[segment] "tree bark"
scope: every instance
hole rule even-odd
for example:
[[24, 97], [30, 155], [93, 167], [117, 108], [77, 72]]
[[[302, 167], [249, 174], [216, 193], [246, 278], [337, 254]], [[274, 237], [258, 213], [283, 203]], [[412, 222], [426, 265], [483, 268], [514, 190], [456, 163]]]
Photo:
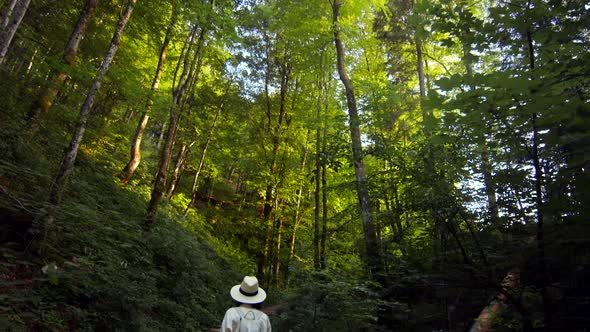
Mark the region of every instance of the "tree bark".
[[[80, 43], [84, 37], [85, 32], [91, 17], [94, 13], [98, 2], [98, 0], [87, 0], [84, 7], [81, 12], [77, 23], [70, 36], [62, 57], [64, 64], [71, 66], [74, 64]], [[40, 115], [48, 112], [52, 106], [58, 91], [58, 87], [66, 80], [67, 76], [63, 70], [59, 69], [55, 73], [51, 84], [40, 95], [33, 105], [30, 118], [31, 123], [30, 125], [33, 131], [36, 130]]]
[[223, 106], [219, 108], [219, 109], [215, 116], [214, 121], [208, 134], [203, 149], [197, 170], [193, 179], [192, 187], [191, 192], [191, 201], [188, 203], [183, 215], [186, 216], [191, 207], [195, 204], [197, 197], [197, 185], [199, 176], [203, 166], [209, 144], [214, 131], [218, 121], [219, 116], [222, 110]]
[[446, 228], [448, 232], [453, 238], [455, 242], [461, 253], [461, 255], [465, 264], [472, 267], [475, 267], [465, 248], [457, 233], [457, 230], [453, 223], [455, 217], [459, 211], [458, 209], [454, 211], [446, 218], [442, 215], [435, 215], [435, 219], [439, 222]]
[[4, 5], [0, 10], [0, 30], [4, 30], [8, 25], [10, 21], [10, 17], [12, 16], [12, 13], [17, 2], [17, 0], [9, 0], [5, 7]]
[[189, 93], [193, 92], [189, 87], [198, 80], [202, 56], [202, 49], [206, 33], [206, 29], [202, 27], [198, 38], [197, 47], [191, 59], [190, 54], [194, 41], [194, 37], [197, 31], [197, 27], [192, 31], [187, 50], [183, 57], [179, 58], [177, 69], [183, 63], [183, 70], [175, 89], [173, 85], [173, 104], [170, 108], [170, 114], [169, 125], [161, 152], [159, 165], [151, 195], [144, 224], [145, 230], [150, 230], [155, 220], [155, 217], [166, 187], [167, 175], [171, 159], [172, 152], [180, 117], [188, 105]]
[[[327, 196], [327, 162], [323, 162], [321, 166], [321, 175], [322, 197], [322, 227], [320, 241], [320, 269], [324, 270], [327, 266], [326, 250], [327, 228], [327, 217], [328, 213]], [[324, 123], [323, 136], [322, 140], [323, 144], [322, 150], [325, 157], [326, 154], [327, 134], [327, 123]]]
[[[263, 241], [263, 252], [259, 254], [257, 265], [257, 272], [262, 280], [270, 280], [270, 277], [265, 279], [265, 272], [268, 262], [268, 257], [271, 249], [273, 240], [272, 236], [275, 229], [275, 223], [271, 222], [272, 218], [273, 204], [273, 193], [277, 189], [274, 183], [277, 172], [277, 159], [282, 137], [283, 123], [287, 114], [286, 109], [286, 99], [291, 71], [291, 64], [287, 62], [281, 64], [279, 70], [281, 79], [279, 97], [279, 112], [276, 123], [273, 128], [272, 123], [270, 98], [268, 86], [269, 82], [271, 69], [269, 59], [266, 60], [267, 70], [265, 82], [265, 92], [267, 100], [267, 114], [269, 130], [271, 131], [271, 138], [272, 146], [271, 150], [270, 177], [270, 181], [266, 188], [263, 212], [263, 221], [265, 229]], [[269, 56], [267, 51], [267, 57]]]
[[172, 9], [175, 11], [172, 14], [159, 55], [159, 59], [151, 86], [142, 115], [138, 123], [134, 136], [130, 152], [130, 159], [122, 171], [120, 183], [122, 185], [126, 185], [133, 175], [140, 163], [141, 159], [141, 144], [144, 132], [149, 120], [149, 118], [153, 104], [153, 97], [155, 92], [158, 88], [164, 68], [165, 61], [167, 56], [167, 52], [171, 37], [176, 21], [176, 9]]
[[78, 51], [79, 46], [84, 37], [86, 29], [91, 18], [95, 11], [96, 7], [98, 3], [98, 0], [87, 0], [84, 8], [81, 13], [78, 21], [74, 29], [71, 34], [67, 44], [64, 51], [63, 58], [64, 62], [69, 65], [74, 64]]
[[[270, 219], [270, 215], [272, 211], [272, 197], [273, 185], [268, 184], [265, 191], [265, 194], [262, 219], [263, 219], [264, 233], [262, 246], [263, 250], [262, 253], [259, 253], [257, 259], [257, 274], [260, 279], [264, 281], [265, 270], [268, 250], [269, 232], [270, 227], [268, 225]], [[266, 104], [267, 129], [270, 131], [272, 127], [272, 108], [269, 89], [271, 73], [270, 54], [269, 47], [270, 49], [270, 41], [266, 34], [264, 34], [265, 48], [265, 71], [264, 88]], [[274, 155], [270, 165], [271, 177], [275, 169], [275, 164]]]
[[[544, 200], [543, 195], [544, 177], [539, 152], [539, 130], [537, 122], [538, 118], [537, 112], [533, 112], [531, 116], [532, 138], [532, 147], [531, 156], [533, 164], [534, 172], [535, 206], [537, 217], [537, 232], [536, 236], [537, 248], [537, 253], [539, 261], [539, 277], [541, 285], [541, 293], [544, 311], [545, 328], [550, 331], [552, 328], [552, 312], [550, 305], [547, 289], [549, 282], [547, 274], [544, 232], [545, 234], [544, 223]], [[534, 70], [535, 72], [535, 52], [534, 47], [533, 34], [529, 26], [525, 34], [528, 54], [527, 54], [531, 80], [535, 79]], [[530, 1], [527, 5], [527, 10], [531, 9]]]
[[190, 149], [195, 142], [195, 140], [189, 144], [185, 142], [182, 143], [180, 148], [177, 154], [175, 165], [173, 170], [169, 188], [168, 187], [167, 196], [170, 197], [174, 194], [180, 181], [182, 172], [184, 168], [188, 154], [189, 154]]
[[499, 213], [496, 195], [496, 188], [492, 174], [492, 167], [491, 163], [489, 159], [489, 155], [485, 141], [482, 147], [483, 149], [480, 155], [481, 159], [482, 166], [481, 168], [483, 175], [485, 192], [486, 194], [488, 206], [488, 211], [490, 218], [492, 224], [496, 225], [499, 220]]
[[315, 184], [314, 197], [314, 235], [313, 239], [314, 253], [314, 267], [317, 271], [321, 269], [320, 244], [320, 231], [321, 191], [321, 166], [324, 161], [321, 152], [321, 125], [320, 127], [323, 93], [323, 82], [321, 76], [318, 82], [318, 92], [317, 111], [316, 148], [316, 160], [314, 180]]
[[[297, 229], [300, 222], [301, 216], [300, 209], [301, 211], [301, 205], [303, 186], [303, 180], [300, 184], [297, 194], [297, 199], [295, 215], [293, 228], [292, 233], [290, 240], [290, 248], [288, 260], [288, 264], [290, 265], [294, 256], [295, 243], [296, 239]], [[304, 154], [301, 166], [301, 171], [305, 173], [305, 169], [309, 152], [308, 143], [309, 136], [310, 132], [308, 130], [304, 147]], [[289, 271], [288, 267], [285, 272], [286, 288], [287, 289], [289, 288], [290, 280]]]
[[[12, 10], [7, 11], [6, 15], [3, 19], [2, 23], [4, 27], [0, 32], [0, 65], [4, 63], [7, 52], [14, 36], [27, 10], [31, 0], [16, 0], [16, 3], [10, 2], [9, 3], [8, 9], [12, 6]], [[5, 22], [7, 22], [5, 26], [4, 26]]]
[[63, 189], [68, 178], [73, 168], [76, 157], [85, 131], [87, 120], [96, 96], [100, 89], [102, 81], [108, 70], [118, 49], [122, 34], [133, 10], [136, 0], [129, 0], [125, 10], [120, 17], [108, 50], [105, 56], [101, 66], [95, 76], [93, 83], [81, 108], [77, 124], [69, 146], [64, 156], [58, 173], [50, 190], [49, 199], [50, 203], [56, 205], [60, 202]]
[[176, 105], [170, 107], [169, 120], [169, 124], [160, 156], [160, 161], [158, 170], [155, 179], [150, 201], [148, 206], [146, 218], [144, 221], [144, 225], [148, 231], [153, 224], [162, 197], [166, 186], [167, 174], [169, 168], [174, 141], [176, 133], [177, 125], [179, 121], [180, 112], [175, 111]]
[[[485, 332], [492, 331], [494, 320], [506, 309], [507, 301], [506, 296], [502, 293], [500, 293], [483, 309], [474, 323], [469, 330], [469, 332]], [[520, 280], [520, 271], [514, 269], [507, 273], [502, 283], [504, 293], [512, 294], [518, 291], [521, 287]]]
[[366, 245], [367, 265], [368, 269], [373, 275], [374, 279], [379, 279], [383, 269], [380, 252], [373, 221], [365, 171], [360, 130], [360, 119], [358, 113], [354, 89], [353, 85], [346, 71], [344, 62], [345, 56], [344, 50], [340, 36], [340, 29], [338, 21], [339, 12], [341, 5], [339, 0], [334, 0], [332, 8], [333, 10], [333, 28], [334, 40], [337, 57], [337, 67], [340, 78], [345, 89], [349, 118], [350, 136], [351, 134], [353, 160], [357, 183], [356, 183], [360, 209], [363, 224], [365, 247]]
[[424, 68], [424, 64], [422, 50], [422, 43], [420, 39], [415, 36], [415, 42], [417, 62], [417, 71], [419, 83], [420, 101], [422, 112], [423, 121], [425, 124], [431, 116], [431, 114], [425, 110], [422, 104], [426, 96], [426, 89]]
[[[488, 204], [488, 211], [491, 223], [496, 225], [499, 220], [499, 213], [496, 195], [496, 188], [492, 174], [493, 168], [489, 156], [489, 152], [486, 143], [486, 135], [483, 135], [482, 140], [483, 140], [482, 149], [480, 154], [481, 160], [481, 169], [484, 181], [484, 187]], [[473, 74], [472, 64], [468, 57], [470, 55], [471, 47], [469, 44], [463, 44], [463, 61], [465, 65], [466, 72], [469, 76]], [[464, 32], [466, 35], [472, 33], [468, 28]], [[475, 90], [477, 87], [472, 85], [470, 89]]]
[[[283, 217], [277, 218], [276, 225], [276, 234], [275, 263], [274, 272], [275, 284], [278, 290], [280, 286], [280, 280], [281, 258], [281, 251], [282, 239]], [[278, 203], [277, 208], [278, 210]]]
[[156, 145], [156, 149], [158, 150], [161, 148], [164, 137], [166, 131], [167, 121], [163, 121], [165, 122], [162, 122], [158, 136], [157, 144]]

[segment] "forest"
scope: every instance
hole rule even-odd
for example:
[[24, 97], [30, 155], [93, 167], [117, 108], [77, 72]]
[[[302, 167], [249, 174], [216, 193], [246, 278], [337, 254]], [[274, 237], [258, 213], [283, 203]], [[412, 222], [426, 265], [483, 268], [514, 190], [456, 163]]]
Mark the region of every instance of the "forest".
[[0, 331], [215, 331], [233, 302], [228, 291], [246, 275], [256, 276], [269, 296], [261, 309], [268, 313], [274, 331], [590, 331], [590, 137], [590, 0], [0, 0]]

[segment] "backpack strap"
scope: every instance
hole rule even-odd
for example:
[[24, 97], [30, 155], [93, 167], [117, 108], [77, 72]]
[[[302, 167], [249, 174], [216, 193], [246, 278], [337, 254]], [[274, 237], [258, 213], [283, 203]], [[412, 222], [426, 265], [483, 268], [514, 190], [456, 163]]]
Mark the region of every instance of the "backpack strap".
[[[248, 310], [243, 316], [242, 313], [241, 307], [236, 308], [236, 309], [240, 318], [238, 325], [238, 332], [239, 330], [239, 326], [241, 326], [241, 323], [242, 319], [247, 319], [246, 316], [249, 314], [247, 313], [252, 313], [254, 317], [253, 319], [248, 319], [249, 320], [256, 320], [260, 319], [261, 316], [257, 317], [256, 314], [257, 313], [253, 310]], [[245, 308], [244, 308], [245, 310], [247, 309]]]
[[244, 310], [248, 310], [243, 314], [242, 313], [241, 307], [238, 307], [237, 310], [240, 317], [240, 321], [243, 318], [247, 318], [245, 317], [249, 314], [247, 313], [252, 313], [253, 317], [252, 321], [253, 320], [256, 320], [260, 318], [261, 317], [257, 317], [256, 312], [255, 310], [243, 308]]

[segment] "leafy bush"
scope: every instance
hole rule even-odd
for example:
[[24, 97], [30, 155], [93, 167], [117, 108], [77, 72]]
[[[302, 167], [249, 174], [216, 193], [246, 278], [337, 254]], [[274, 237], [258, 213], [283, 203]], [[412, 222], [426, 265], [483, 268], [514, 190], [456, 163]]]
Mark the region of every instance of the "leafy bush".
[[[0, 329], [9, 331], [32, 330], [65, 331], [123, 330], [150, 331], [172, 330], [199, 331], [218, 325], [231, 301], [227, 295], [229, 286], [234, 284], [240, 277], [233, 267], [238, 265], [219, 255], [223, 244], [216, 244], [196, 214], [184, 219], [169, 208], [162, 209], [156, 227], [147, 234], [141, 227], [145, 206], [145, 198], [133, 191], [118, 187], [112, 177], [112, 171], [104, 164], [88, 161], [82, 155], [79, 167], [69, 186], [64, 200], [55, 213], [55, 221], [46, 228], [47, 235], [37, 233], [36, 244], [27, 257], [21, 257], [4, 250], [0, 275], [0, 298], [5, 305], [0, 306]], [[17, 195], [25, 205], [38, 214], [38, 220], [43, 222], [45, 208], [43, 203], [34, 202], [32, 197], [44, 197], [44, 189], [34, 186], [36, 179], [48, 177], [42, 169], [32, 169], [30, 177], [20, 177], [22, 186], [31, 192], [24, 194], [18, 186], [12, 194]], [[6, 177], [24, 173], [17, 168], [6, 164], [1, 168]], [[24, 287], [15, 287], [15, 282]]]
[[329, 272], [307, 272], [295, 277], [301, 285], [297, 292], [286, 299], [288, 305], [279, 311], [273, 322], [273, 329], [280, 331], [356, 331], [370, 329], [376, 322], [379, 301], [371, 289], [372, 285], [366, 281], [344, 280]]

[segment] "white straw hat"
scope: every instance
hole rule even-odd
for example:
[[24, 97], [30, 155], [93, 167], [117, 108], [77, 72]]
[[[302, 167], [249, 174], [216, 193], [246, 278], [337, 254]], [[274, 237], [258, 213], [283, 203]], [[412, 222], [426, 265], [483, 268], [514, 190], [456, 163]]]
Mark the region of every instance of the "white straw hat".
[[255, 304], [260, 303], [264, 301], [266, 297], [266, 293], [263, 289], [258, 286], [258, 281], [256, 277], [250, 276], [245, 276], [241, 284], [233, 286], [231, 289], [230, 294], [233, 299], [241, 303], [250, 304]]

